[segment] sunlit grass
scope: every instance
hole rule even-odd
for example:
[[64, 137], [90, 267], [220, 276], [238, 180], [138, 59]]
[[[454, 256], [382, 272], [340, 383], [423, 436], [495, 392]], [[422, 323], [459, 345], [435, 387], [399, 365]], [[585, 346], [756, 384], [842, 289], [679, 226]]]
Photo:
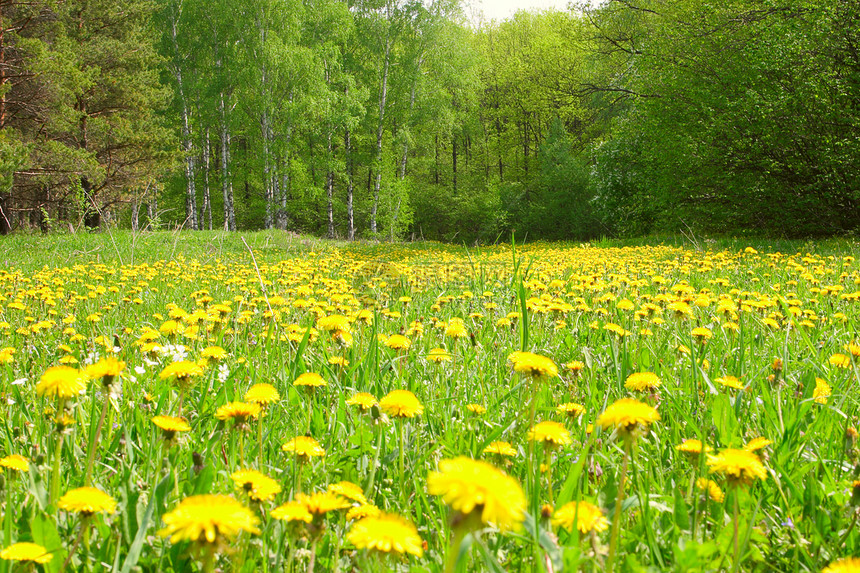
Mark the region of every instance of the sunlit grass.
[[[857, 554], [857, 442], [860, 273], [854, 244], [796, 245], [787, 253], [749, 248], [698, 250], [676, 246], [586, 246], [543, 244], [468, 249], [441, 245], [347, 245], [273, 234], [121, 234], [110, 236], [14, 237], [0, 247], [0, 368], [3, 386], [4, 548], [31, 541], [45, 552], [8, 551], [38, 569], [185, 571], [191, 570], [292, 571], [617, 570], [821, 570], [831, 562]], [[45, 372], [67, 365], [56, 388], [73, 388], [78, 370], [91, 374], [83, 393], [46, 390]], [[125, 364], [117, 377], [105, 362], [109, 356]]]

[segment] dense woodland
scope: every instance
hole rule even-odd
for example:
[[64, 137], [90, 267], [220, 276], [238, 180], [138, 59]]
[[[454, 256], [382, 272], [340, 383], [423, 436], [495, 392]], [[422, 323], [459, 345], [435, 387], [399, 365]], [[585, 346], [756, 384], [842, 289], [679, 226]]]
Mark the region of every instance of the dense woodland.
[[672, 231], [812, 236], [860, 231], [860, 0], [605, 0], [563, 11], [521, 12], [509, 21], [474, 23], [459, 0], [0, 0], [0, 232], [122, 225], [135, 228], [238, 229], [278, 228], [343, 238], [419, 238], [488, 243], [504, 238], [581, 239]]

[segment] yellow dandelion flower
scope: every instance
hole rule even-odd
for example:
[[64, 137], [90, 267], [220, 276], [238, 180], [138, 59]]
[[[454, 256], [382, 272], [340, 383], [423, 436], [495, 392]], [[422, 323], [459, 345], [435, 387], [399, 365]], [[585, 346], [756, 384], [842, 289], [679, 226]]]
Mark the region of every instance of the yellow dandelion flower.
[[58, 508], [71, 512], [79, 513], [85, 516], [89, 516], [101, 512], [112, 513], [116, 510], [117, 502], [113, 497], [94, 487], [84, 487], [71, 490], [62, 496], [58, 502]]
[[323, 515], [329, 512], [350, 507], [350, 503], [343, 497], [337, 494], [327, 491], [322, 492], [316, 492], [312, 494], [297, 494], [296, 501], [303, 504], [310, 513], [316, 516]]
[[305, 505], [297, 501], [290, 501], [272, 510], [271, 515], [274, 519], [290, 522], [299, 522], [310, 523], [314, 516], [309, 512]]
[[252, 386], [245, 394], [243, 399], [246, 402], [259, 405], [262, 407], [280, 400], [280, 395], [273, 385], [266, 383], [259, 383]]
[[827, 404], [828, 399], [832, 394], [832, 388], [824, 379], [816, 377], [815, 381], [816, 385], [813, 394], [813, 398], [816, 403], [823, 404]]
[[556, 408], [557, 413], [565, 415], [572, 419], [574, 419], [582, 415], [585, 411], [584, 406], [580, 404], [572, 402], [561, 404]]
[[312, 457], [323, 457], [326, 452], [314, 438], [303, 436], [299, 436], [290, 440], [282, 445], [282, 451], [289, 453], [293, 453], [296, 457], [305, 461]]
[[549, 447], [556, 447], [571, 444], [570, 432], [561, 424], [553, 421], [545, 421], [537, 424], [529, 431], [528, 436], [530, 440], [543, 443]]
[[450, 353], [448, 353], [445, 349], [441, 348], [434, 348], [429, 351], [425, 358], [429, 361], [439, 364], [445, 362], [451, 362], [453, 359]]
[[349, 332], [351, 324], [348, 318], [342, 315], [330, 315], [317, 319], [316, 328], [329, 332]]
[[444, 501], [456, 511], [466, 516], [475, 511], [482, 523], [493, 524], [503, 531], [518, 529], [523, 521], [526, 504], [525, 494], [517, 481], [490, 464], [465, 457], [459, 457], [454, 459], [446, 459], [439, 462], [439, 472], [430, 472], [427, 479], [427, 485], [429, 493], [443, 497]]
[[600, 532], [605, 531], [609, 526], [609, 522], [599, 507], [588, 502], [581, 501], [579, 502], [570, 502], [560, 507], [553, 513], [552, 520], [553, 525], [562, 527], [568, 530], [572, 530], [575, 526], [581, 534], [585, 534], [593, 531]]
[[87, 366], [85, 370], [88, 377], [93, 380], [101, 379], [105, 385], [109, 384], [126, 368], [126, 363], [118, 360], [112, 356], [108, 356], [91, 365]]
[[746, 450], [726, 449], [715, 455], [709, 455], [707, 462], [709, 472], [725, 475], [730, 484], [735, 485], [739, 484], [750, 485], [755, 479], [766, 480], [767, 472], [759, 457], [755, 454]]
[[407, 390], [393, 390], [386, 395], [379, 403], [380, 409], [385, 413], [393, 417], [410, 418], [423, 414], [424, 408], [413, 393]]
[[228, 357], [228, 352], [224, 349], [218, 346], [210, 346], [201, 351], [201, 357], [210, 361], [216, 362], [224, 359]]
[[327, 386], [327, 382], [319, 374], [312, 372], [307, 372], [302, 374], [293, 382], [293, 386], [297, 387], [302, 386], [310, 388], [323, 387]]
[[406, 519], [394, 514], [382, 513], [366, 517], [356, 522], [347, 534], [347, 540], [358, 549], [364, 549], [386, 553], [410, 554], [420, 558], [423, 554], [422, 541], [414, 525]]
[[399, 351], [403, 351], [408, 350], [412, 342], [405, 336], [399, 334], [395, 334], [387, 338], [385, 344], [388, 348]]
[[558, 370], [556, 364], [550, 359], [544, 356], [528, 352], [514, 352], [508, 358], [513, 364], [515, 371], [529, 376], [533, 378], [553, 378], [558, 376]]
[[655, 373], [649, 372], [638, 372], [630, 375], [626, 380], [624, 385], [628, 390], [640, 392], [653, 391], [661, 385], [661, 380]]
[[686, 439], [680, 445], [675, 446], [675, 450], [687, 455], [695, 461], [704, 452], [708, 452], [713, 451], [711, 447], [704, 445], [699, 439]]
[[8, 364], [14, 362], [14, 354], [16, 353], [16, 349], [11, 347], [6, 347], [1, 349], [0, 350], [0, 364]]
[[618, 400], [612, 404], [601, 414], [595, 423], [605, 430], [615, 429], [622, 433], [630, 433], [638, 427], [647, 427], [660, 419], [660, 415], [655, 408], [634, 399], [625, 398]]
[[32, 563], [45, 564], [52, 560], [53, 554], [48, 552], [45, 547], [34, 543], [26, 542], [20, 542], [11, 545], [0, 551], [0, 559], [8, 561], [17, 561], [25, 563], [30, 562]]
[[756, 437], [748, 442], [743, 449], [749, 452], [756, 452], [763, 449], [774, 442], [766, 438], [762, 437]]
[[160, 415], [161, 416], [156, 416], [151, 419], [152, 423], [162, 430], [164, 439], [168, 441], [172, 440], [177, 433], [187, 432], [191, 429], [187, 421], [182, 418]]
[[565, 364], [565, 367], [573, 373], [573, 374], [578, 375], [580, 371], [584, 369], [585, 365], [584, 363], [580, 361], [575, 360]]
[[696, 485], [699, 490], [706, 493], [711, 500], [715, 502], [720, 503], [724, 501], [725, 497], [724, 493], [717, 483], [712, 480], [705, 478], [700, 478], [696, 480]]
[[180, 385], [189, 383], [195, 377], [202, 375], [204, 371], [203, 367], [195, 362], [187, 361], [184, 360], [171, 363], [160, 372], [159, 377], [162, 380], [175, 379]]
[[368, 501], [364, 495], [362, 488], [356, 484], [348, 481], [343, 481], [329, 485], [328, 490], [330, 492], [336, 494], [363, 505], [368, 504]]
[[218, 408], [215, 415], [218, 420], [224, 421], [231, 420], [237, 425], [243, 424], [250, 418], [255, 418], [261, 413], [261, 406], [257, 403], [248, 403], [236, 401], [237, 402], [230, 402]]
[[381, 510], [376, 506], [372, 504], [366, 504], [364, 505], [356, 506], [349, 509], [346, 515], [346, 519], [354, 521], [369, 517], [375, 517], [381, 514]]
[[477, 404], [468, 404], [466, 407], [468, 411], [476, 415], [483, 415], [487, 411], [485, 407], [481, 405]]
[[483, 453], [501, 456], [511, 457], [515, 457], [517, 453], [510, 443], [503, 441], [494, 441], [489, 444], [483, 449]]
[[848, 369], [851, 365], [851, 360], [849, 356], [844, 354], [839, 353], [835, 353], [830, 357], [829, 362], [832, 365], [838, 368]]
[[731, 375], [727, 375], [716, 379], [718, 383], [727, 388], [734, 389], [743, 390], [744, 386], [740, 379], [736, 377]]
[[214, 544], [224, 540], [231, 540], [243, 531], [253, 534], [261, 534], [257, 527], [259, 520], [252, 511], [230, 496], [215, 494], [207, 494], [188, 497], [181, 501], [177, 507], [162, 517], [166, 527], [158, 533], [163, 537], [169, 537], [171, 542], [185, 541]]
[[236, 489], [245, 491], [252, 500], [260, 502], [272, 500], [276, 494], [281, 492], [281, 486], [273, 479], [258, 471], [251, 469], [243, 469], [235, 472], [230, 476], [236, 485]]
[[345, 402], [348, 405], [354, 405], [359, 406], [361, 410], [367, 411], [379, 402], [372, 394], [365, 392], [357, 392]]
[[822, 573], [860, 573], [860, 558], [844, 558], [831, 563], [820, 572]]
[[3, 467], [14, 470], [24, 472], [29, 470], [29, 460], [24, 456], [17, 454], [13, 454], [0, 459], [0, 467]]
[[83, 372], [77, 369], [66, 366], [57, 366], [46, 369], [35, 389], [39, 395], [50, 397], [57, 397], [61, 399], [69, 399], [82, 393], [86, 390], [87, 375]]

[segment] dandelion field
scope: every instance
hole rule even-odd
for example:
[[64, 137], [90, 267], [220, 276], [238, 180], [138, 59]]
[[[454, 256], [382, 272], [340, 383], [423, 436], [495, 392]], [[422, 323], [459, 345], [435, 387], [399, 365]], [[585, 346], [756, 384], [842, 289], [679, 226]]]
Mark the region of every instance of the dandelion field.
[[705, 571], [860, 571], [857, 519], [860, 506], [860, 462], [858, 458], [860, 281], [856, 244], [792, 245], [780, 252], [763, 246], [704, 250], [672, 246], [607, 247], [541, 244], [473, 249], [439, 245], [356, 245], [290, 240], [259, 233], [246, 244], [221, 234], [81, 238], [84, 243], [60, 247], [29, 237], [0, 247], [0, 375], [3, 397], [0, 573], [4, 571]]

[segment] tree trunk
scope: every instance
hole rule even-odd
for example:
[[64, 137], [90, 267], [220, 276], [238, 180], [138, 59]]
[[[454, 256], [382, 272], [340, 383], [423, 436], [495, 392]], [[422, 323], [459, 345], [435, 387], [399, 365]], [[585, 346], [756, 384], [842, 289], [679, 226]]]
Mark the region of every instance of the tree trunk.
[[221, 169], [222, 189], [224, 204], [224, 226], [225, 230], [232, 231], [236, 231], [236, 226], [234, 206], [232, 181], [230, 171], [230, 158], [229, 154], [230, 136], [227, 121], [227, 112], [223, 94], [221, 94], [220, 104], [221, 122], [221, 140], [220, 144], [221, 154]]
[[351, 138], [348, 126], [345, 130], [344, 142], [346, 161], [347, 189], [347, 202], [346, 206], [347, 210], [348, 228], [348, 241], [354, 241], [355, 237], [354, 213], [353, 204], [353, 166], [351, 152]]
[[332, 168], [332, 131], [329, 126], [327, 137], [326, 186], [327, 201], [328, 233], [328, 238], [334, 238], [333, 198], [334, 172]]
[[184, 92], [182, 72], [179, 57], [179, 51], [177, 39], [177, 13], [171, 9], [171, 35], [174, 51], [174, 73], [177, 83], [177, 89], [181, 106], [182, 124], [182, 145], [185, 156], [186, 192], [186, 222], [193, 231], [198, 229], [195, 180], [195, 158], [193, 152], [192, 129], [189, 110]]
[[457, 192], [457, 163], [458, 157], [457, 138], [455, 133], [452, 138], [452, 191], [455, 195]]
[[205, 224], [210, 232], [213, 228], [211, 197], [209, 181], [210, 161], [210, 148], [209, 127], [207, 127], [204, 134], [203, 149], [203, 154], [204, 172], [203, 177], [204, 181], [203, 198], [203, 205], [200, 220], [201, 228]]
[[382, 153], [382, 143], [384, 124], [384, 116], [388, 89], [387, 84], [389, 72], [391, 42], [390, 33], [387, 30], [384, 50], [383, 71], [380, 91], [379, 104], [379, 115], [376, 134], [375, 176], [371, 212], [370, 229], [372, 234], [377, 233], [377, 217], [379, 198], [379, 194], [381, 185]]

